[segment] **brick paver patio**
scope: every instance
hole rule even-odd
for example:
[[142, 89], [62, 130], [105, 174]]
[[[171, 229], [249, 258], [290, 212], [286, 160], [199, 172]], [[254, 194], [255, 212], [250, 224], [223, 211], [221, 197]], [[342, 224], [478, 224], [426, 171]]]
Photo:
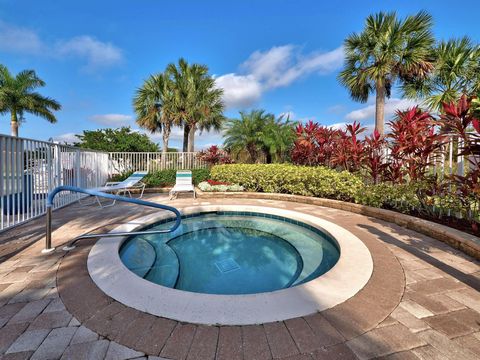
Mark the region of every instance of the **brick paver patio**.
[[[200, 326], [152, 316], [124, 306], [103, 294], [90, 279], [86, 267], [86, 257], [95, 240], [83, 241], [69, 254], [59, 250], [49, 255], [41, 255], [44, 232], [44, 219], [39, 219], [0, 234], [0, 355], [2, 359], [228, 359], [385, 359], [480, 359], [480, 267], [477, 261], [438, 241], [389, 223], [344, 211], [303, 204], [269, 200], [226, 199], [203, 201], [184, 198], [170, 202], [178, 207], [219, 202], [266, 205], [310, 213], [341, 225], [359, 237], [371, 251], [374, 262], [374, 273], [365, 288], [346, 302], [321, 313], [281, 322], [248, 326]], [[54, 245], [58, 246], [87, 231], [106, 231], [124, 222], [153, 211], [125, 204], [102, 210], [94, 206], [82, 207], [75, 204], [54, 213]], [[152, 201], [167, 201], [164, 196], [151, 196]]]

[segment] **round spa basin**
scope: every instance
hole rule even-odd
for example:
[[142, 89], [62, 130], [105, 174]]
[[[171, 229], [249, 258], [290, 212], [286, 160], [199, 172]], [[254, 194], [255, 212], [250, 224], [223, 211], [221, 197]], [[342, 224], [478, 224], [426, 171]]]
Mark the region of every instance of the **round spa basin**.
[[[171, 288], [198, 293], [231, 295], [238, 294], [251, 294], [274, 291], [291, 287], [313, 280], [331, 269], [338, 260], [340, 255], [336, 241], [318, 229], [298, 221], [278, 216], [249, 212], [221, 212], [199, 213], [183, 217], [181, 227], [171, 234], [139, 235], [128, 238], [120, 248], [120, 257], [125, 266], [137, 275], [151, 282]], [[167, 219], [149, 226], [149, 230], [171, 228], [174, 219]]]

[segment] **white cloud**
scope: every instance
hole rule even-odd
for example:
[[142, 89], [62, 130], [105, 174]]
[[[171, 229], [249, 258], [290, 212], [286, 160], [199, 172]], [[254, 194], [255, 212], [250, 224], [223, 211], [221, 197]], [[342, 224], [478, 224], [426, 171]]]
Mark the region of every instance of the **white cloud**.
[[34, 54], [39, 53], [43, 50], [45, 46], [37, 33], [29, 29], [13, 25], [0, 21], [0, 50], [15, 53], [19, 53]]
[[113, 126], [115, 127], [129, 125], [131, 120], [134, 118], [130, 115], [120, 114], [100, 114], [98, 115], [94, 115], [89, 118], [92, 121], [99, 124], [109, 126]]
[[79, 141], [78, 137], [73, 133], [66, 133], [60, 135], [54, 136], [52, 140], [59, 143], [64, 144], [64, 143], [71, 144], [72, 144]]
[[344, 54], [342, 46], [332, 51], [323, 53], [316, 52], [304, 55], [296, 45], [285, 45], [283, 46], [273, 47], [266, 51], [255, 51], [240, 67], [241, 73], [231, 73], [220, 76], [216, 79], [217, 86], [224, 89], [224, 100], [227, 108], [240, 108], [250, 106], [260, 99], [264, 92], [273, 89], [287, 86], [302, 77], [313, 73], [326, 74], [336, 70], [340, 67], [343, 61]]
[[335, 114], [339, 114], [345, 111], [345, 106], [340, 104], [336, 104], [338, 105], [329, 106], [331, 107], [327, 108], [327, 112]]
[[[387, 119], [395, 114], [396, 110], [405, 110], [414, 106], [418, 105], [418, 101], [407, 99], [391, 98], [386, 101], [385, 106], [385, 118]], [[375, 117], [375, 104], [371, 104], [363, 108], [349, 112], [345, 117], [347, 120], [354, 121], [359, 121], [368, 119], [370, 120]]]
[[51, 43], [44, 41], [37, 32], [29, 28], [13, 25], [0, 20], [0, 50], [16, 54], [39, 55], [54, 58], [75, 57], [85, 62], [84, 69], [89, 71], [93, 71], [102, 68], [113, 66], [122, 62], [124, 58], [122, 50], [113, 44], [108, 42], [103, 42], [89, 35], [83, 35], [74, 37], [70, 39], [58, 39]]
[[121, 49], [110, 43], [100, 41], [90, 36], [81, 36], [75, 37], [69, 40], [60, 42], [56, 45], [56, 51], [61, 56], [74, 56], [82, 58], [87, 61], [85, 67], [88, 70], [94, 70], [100, 68], [120, 64], [123, 60], [123, 54]]

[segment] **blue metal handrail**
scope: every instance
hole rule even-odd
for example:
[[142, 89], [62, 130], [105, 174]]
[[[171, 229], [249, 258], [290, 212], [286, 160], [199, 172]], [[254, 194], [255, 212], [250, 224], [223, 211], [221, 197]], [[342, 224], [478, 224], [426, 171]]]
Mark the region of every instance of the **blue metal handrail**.
[[83, 238], [107, 237], [131, 235], [150, 234], [169, 233], [174, 231], [181, 225], [181, 213], [175, 208], [167, 205], [159, 204], [138, 199], [124, 197], [122, 196], [106, 193], [90, 189], [86, 189], [78, 187], [65, 185], [63, 186], [58, 186], [49, 193], [46, 202], [46, 216], [47, 220], [46, 229], [46, 242], [44, 252], [49, 252], [55, 249], [51, 247], [51, 240], [52, 226], [51, 226], [53, 202], [55, 197], [59, 192], [68, 191], [82, 193], [94, 196], [136, 204], [173, 212], [176, 216], [175, 224], [169, 229], [132, 232], [119, 232], [100, 234], [90, 234], [82, 235], [76, 238], [77, 240]]

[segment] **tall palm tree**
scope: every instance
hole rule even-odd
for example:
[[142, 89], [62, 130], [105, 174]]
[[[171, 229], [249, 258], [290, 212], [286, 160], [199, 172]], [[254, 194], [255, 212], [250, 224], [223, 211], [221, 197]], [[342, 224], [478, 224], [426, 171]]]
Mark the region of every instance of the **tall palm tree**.
[[448, 103], [458, 101], [463, 94], [471, 94], [480, 90], [480, 45], [474, 45], [468, 37], [464, 37], [459, 39], [452, 39], [440, 42], [434, 49], [433, 54], [435, 60], [434, 69], [429, 76], [421, 81], [413, 81], [405, 85], [405, 95], [408, 97], [416, 97], [420, 95], [425, 98], [426, 105], [435, 110], [441, 110], [444, 102]]
[[25, 70], [20, 72], [15, 76], [4, 66], [0, 64], [0, 114], [4, 114], [10, 112], [11, 118], [11, 135], [17, 137], [19, 124], [24, 118], [24, 113], [27, 112], [43, 118], [52, 123], [57, 121], [55, 116], [52, 111], [56, 111], [61, 109], [61, 105], [56, 101], [51, 98], [43, 96], [34, 90], [37, 88], [45, 86], [45, 82], [36, 75], [35, 71], [31, 70]]
[[227, 122], [224, 135], [225, 139], [224, 143], [225, 147], [237, 154], [243, 150], [247, 151], [252, 162], [257, 162], [260, 154], [263, 153], [266, 158], [266, 162], [270, 163], [274, 160], [278, 161], [283, 160], [284, 156], [292, 146], [295, 137], [294, 128], [295, 124], [288, 119], [284, 122], [283, 118], [276, 119], [273, 114], [267, 113], [263, 110], [253, 110], [249, 112], [240, 112], [240, 119], [232, 119]]
[[175, 123], [174, 110], [174, 91], [173, 84], [167, 74], [163, 73], [151, 75], [137, 90], [133, 100], [133, 106], [137, 117], [136, 122], [139, 126], [153, 133], [161, 132], [163, 141], [162, 152], [165, 154], [168, 150], [168, 143], [172, 127]]
[[200, 64], [190, 64], [182, 58], [178, 61], [178, 65], [172, 63], [167, 66], [167, 71], [173, 81], [175, 90], [174, 100], [175, 104], [175, 117], [178, 123], [182, 124], [184, 128], [184, 132], [183, 151], [194, 152], [194, 140], [196, 129], [202, 130], [219, 129], [224, 120], [223, 112], [224, 106], [222, 99], [223, 90], [216, 87], [214, 79], [208, 73], [208, 67]]
[[421, 11], [415, 15], [406, 17], [403, 21], [397, 18], [396, 13], [387, 13], [381, 12], [367, 17], [363, 32], [350, 35], [344, 42], [345, 58], [344, 68], [339, 75], [339, 80], [349, 91], [352, 98], [357, 101], [366, 102], [372, 92], [376, 94], [375, 128], [383, 135], [384, 131], [384, 110], [386, 98], [390, 97], [392, 88], [397, 81], [403, 84], [408, 81], [423, 79], [433, 68], [431, 56], [431, 50], [434, 40], [431, 30], [432, 26], [432, 18], [428, 13]]

